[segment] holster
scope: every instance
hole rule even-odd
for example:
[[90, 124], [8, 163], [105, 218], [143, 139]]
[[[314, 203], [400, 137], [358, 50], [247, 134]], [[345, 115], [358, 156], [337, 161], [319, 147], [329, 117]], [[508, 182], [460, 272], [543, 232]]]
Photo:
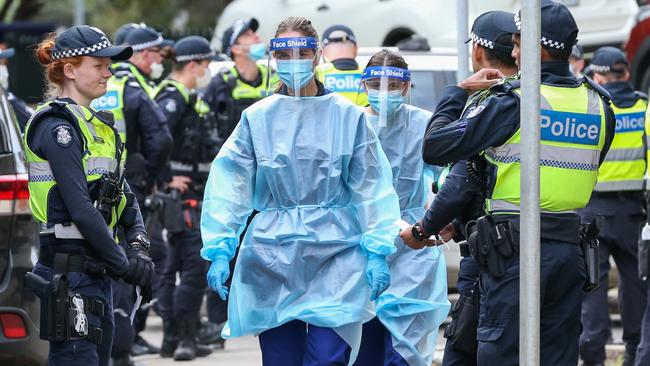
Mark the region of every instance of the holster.
[[502, 277], [505, 273], [505, 259], [510, 258], [518, 252], [519, 248], [518, 242], [513, 234], [514, 231], [511, 223], [507, 221], [496, 223], [492, 215], [485, 215], [473, 221], [468, 222], [466, 226], [466, 236], [470, 254], [482, 268], [487, 268], [490, 275], [496, 278]]
[[163, 201], [162, 222], [163, 225], [169, 234], [181, 233], [184, 229], [184, 213], [183, 202], [178, 191], [173, 189], [170, 194], [165, 196], [161, 196]]
[[583, 251], [586, 268], [586, 280], [582, 290], [587, 292], [591, 292], [595, 290], [599, 287], [600, 263], [599, 252], [599, 241], [598, 239], [599, 229], [595, 218], [589, 225], [581, 225], [580, 232], [580, 243]]
[[67, 275], [59, 273], [55, 274], [50, 282], [35, 274], [29, 271], [25, 276], [26, 287], [31, 289], [41, 300], [40, 323], [40, 338], [46, 340], [54, 342], [64, 342], [70, 340], [85, 339], [99, 345], [103, 336], [101, 328], [90, 326], [86, 314], [91, 313], [103, 318], [105, 308], [104, 303], [101, 299], [89, 297], [69, 290]]
[[444, 337], [450, 339], [451, 344], [454, 349], [460, 352], [471, 354], [476, 354], [478, 346], [477, 336], [477, 332], [479, 316], [479, 299], [478, 280], [469, 296], [462, 294], [455, 304], [451, 314], [452, 320], [445, 329]]

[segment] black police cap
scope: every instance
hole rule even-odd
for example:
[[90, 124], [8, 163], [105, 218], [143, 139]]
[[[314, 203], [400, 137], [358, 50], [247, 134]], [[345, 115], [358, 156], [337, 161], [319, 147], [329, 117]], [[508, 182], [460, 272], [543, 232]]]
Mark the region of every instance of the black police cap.
[[[570, 49], [577, 41], [577, 35], [579, 30], [576, 22], [569, 9], [564, 4], [549, 0], [542, 0], [541, 9], [541, 44], [543, 47], [561, 50]], [[512, 33], [519, 34], [521, 31], [521, 13], [519, 10], [515, 15], [512, 21], [502, 24]]]
[[618, 69], [614, 66], [622, 64], [629, 66], [629, 63], [623, 51], [615, 47], [608, 46], [606, 47], [602, 47], [596, 50], [591, 61], [591, 67], [593, 71], [597, 73], [618, 72], [622, 72], [625, 70]]
[[139, 27], [141, 25], [139, 25], [135, 23], [128, 23], [121, 26], [116, 30], [114, 38], [114, 43], [118, 45], [122, 45], [125, 41], [127, 35], [134, 29]]
[[142, 24], [129, 31], [125, 38], [125, 42], [130, 45], [135, 52], [156, 47], [162, 48], [166, 46], [170, 46], [174, 43], [163, 38], [161, 33], [152, 28]]
[[119, 61], [129, 59], [132, 55], [133, 51], [131, 47], [127, 46], [114, 46], [102, 31], [98, 28], [85, 25], [74, 26], [65, 30], [55, 38], [55, 44], [52, 50], [52, 60], [55, 60], [79, 56], [109, 57], [113, 60]]
[[483, 14], [476, 18], [473, 24], [471, 31], [470, 38], [467, 42], [471, 41], [483, 47], [503, 53], [510, 54], [514, 47], [510, 37], [504, 37], [499, 41], [499, 37], [512, 35], [510, 27], [503, 26], [514, 20], [514, 13], [503, 11], [491, 11]]
[[181, 39], [174, 44], [175, 54], [175, 62], [184, 62], [206, 60], [214, 60], [216, 56], [215, 52], [211, 49], [210, 44], [204, 37], [198, 36], [188, 36]]
[[324, 46], [330, 43], [341, 42], [349, 41], [355, 44], [357, 44], [356, 38], [352, 30], [348, 26], [338, 24], [328, 27], [323, 34], [322, 41]]
[[255, 33], [259, 27], [259, 23], [256, 18], [252, 18], [248, 20], [238, 20], [234, 22], [232, 26], [228, 27], [225, 31], [222, 37], [222, 47], [221, 52], [225, 53], [230, 57], [232, 57], [231, 48], [236, 42], [239, 37], [246, 31], [250, 29]]

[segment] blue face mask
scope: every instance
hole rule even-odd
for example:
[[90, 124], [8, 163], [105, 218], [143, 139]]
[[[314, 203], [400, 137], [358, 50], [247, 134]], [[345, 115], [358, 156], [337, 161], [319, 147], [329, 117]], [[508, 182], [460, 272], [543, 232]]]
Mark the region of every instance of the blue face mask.
[[[307, 85], [314, 77], [313, 60], [311, 59], [302, 59], [298, 60], [277, 60], [277, 74], [281, 81], [289, 88], [293, 90], [299, 90]], [[299, 85], [294, 85], [295, 82]]]
[[250, 45], [249, 52], [249, 56], [253, 61], [257, 61], [263, 59], [266, 54], [266, 44], [264, 43], [260, 43], [256, 44]]
[[386, 110], [388, 115], [392, 115], [404, 102], [404, 97], [402, 94], [402, 90], [398, 90], [381, 92], [378, 90], [368, 89], [368, 101], [371, 107], [375, 112], [380, 113], [380, 104], [386, 104]]

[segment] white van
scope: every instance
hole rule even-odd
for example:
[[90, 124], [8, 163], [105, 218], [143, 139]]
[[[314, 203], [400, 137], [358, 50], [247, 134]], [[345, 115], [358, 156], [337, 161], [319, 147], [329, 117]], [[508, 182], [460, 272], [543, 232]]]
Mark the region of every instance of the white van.
[[[400, 41], [414, 34], [421, 35], [427, 39], [431, 47], [456, 47], [456, 1], [438, 0], [235, 0], [225, 8], [217, 23], [213, 40], [213, 46], [220, 47], [219, 39], [226, 28], [238, 19], [256, 18], [260, 21], [259, 35], [266, 40], [272, 38], [278, 24], [288, 16], [302, 16], [312, 20], [315, 27], [321, 33], [329, 26], [335, 24], [345, 24], [354, 31], [360, 46], [394, 46]], [[635, 25], [638, 8], [636, 0], [560, 0], [571, 9], [580, 28], [579, 41], [588, 51], [602, 45], [612, 45], [621, 46], [627, 38], [631, 29]], [[489, 10], [516, 10], [520, 5], [520, 0], [469, 0], [470, 25], [477, 16]]]

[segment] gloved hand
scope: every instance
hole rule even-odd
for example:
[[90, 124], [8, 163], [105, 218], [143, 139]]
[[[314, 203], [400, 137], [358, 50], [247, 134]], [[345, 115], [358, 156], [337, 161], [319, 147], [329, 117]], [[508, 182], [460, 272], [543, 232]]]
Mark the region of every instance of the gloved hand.
[[371, 289], [371, 296], [370, 300], [373, 301], [377, 299], [390, 285], [390, 276], [388, 264], [385, 256], [378, 255], [371, 252], [368, 256], [368, 262], [366, 272], [366, 276]]
[[230, 271], [229, 264], [228, 260], [224, 257], [217, 257], [211, 264], [207, 274], [207, 281], [209, 286], [216, 292], [217, 292], [220, 298], [225, 301], [228, 295], [228, 288], [224, 284], [230, 275]]
[[129, 263], [128, 270], [120, 276], [128, 283], [141, 286], [143, 288], [150, 285], [154, 274], [155, 268], [154, 264], [149, 256], [148, 249], [138, 242], [133, 242], [126, 251], [126, 252]]

